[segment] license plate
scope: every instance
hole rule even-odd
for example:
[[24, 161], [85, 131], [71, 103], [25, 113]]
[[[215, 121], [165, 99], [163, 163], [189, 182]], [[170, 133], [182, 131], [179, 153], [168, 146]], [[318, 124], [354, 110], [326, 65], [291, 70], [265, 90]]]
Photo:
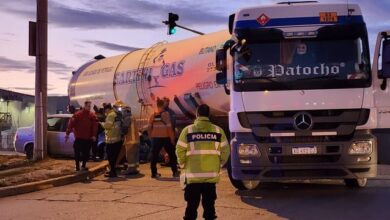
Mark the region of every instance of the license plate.
[[317, 154], [317, 147], [293, 147], [292, 150], [292, 154], [295, 155], [304, 155]]
[[337, 23], [338, 21], [337, 12], [320, 12], [320, 22], [323, 23]]

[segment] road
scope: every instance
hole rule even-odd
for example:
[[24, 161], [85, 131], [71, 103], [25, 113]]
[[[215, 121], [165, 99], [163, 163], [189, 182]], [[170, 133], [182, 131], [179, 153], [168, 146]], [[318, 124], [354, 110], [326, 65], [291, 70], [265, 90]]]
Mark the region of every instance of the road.
[[[185, 207], [182, 191], [177, 180], [170, 178], [170, 171], [167, 167], [159, 169], [163, 176], [160, 180], [151, 179], [148, 165], [142, 165], [142, 172], [146, 174], [133, 178], [119, 178], [112, 180], [108, 180], [102, 176], [96, 178], [91, 181], [64, 186], [27, 194], [0, 199], [0, 215], [2, 220], [11, 219], [106, 219], [137, 219], [141, 220], [152, 219], [165, 219], [169, 220], [182, 219]], [[220, 219], [260, 219], [264, 220], [283, 219], [315, 220], [356, 219], [390, 219], [390, 210], [388, 206], [390, 199], [390, 178], [371, 180], [365, 189], [348, 189], [339, 181], [298, 182], [280, 183], [265, 183], [255, 191], [237, 191], [230, 184], [225, 171], [221, 182], [218, 186], [217, 214]], [[199, 216], [203, 213], [200, 207]]]

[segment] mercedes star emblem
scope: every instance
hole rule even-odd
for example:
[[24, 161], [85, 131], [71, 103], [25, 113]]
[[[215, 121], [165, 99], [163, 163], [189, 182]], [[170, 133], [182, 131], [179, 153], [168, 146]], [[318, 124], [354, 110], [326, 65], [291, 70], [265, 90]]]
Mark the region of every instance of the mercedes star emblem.
[[308, 113], [304, 112], [299, 112], [301, 113], [297, 113], [294, 117], [294, 127], [295, 129], [303, 131], [304, 130], [308, 130], [312, 128], [313, 124], [312, 116]]

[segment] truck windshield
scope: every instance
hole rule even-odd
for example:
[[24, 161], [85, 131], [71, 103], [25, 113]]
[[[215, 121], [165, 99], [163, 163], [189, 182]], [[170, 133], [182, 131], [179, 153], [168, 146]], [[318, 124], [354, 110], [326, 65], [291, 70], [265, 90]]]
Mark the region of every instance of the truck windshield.
[[279, 41], [252, 43], [246, 45], [238, 52], [234, 56], [234, 82], [236, 86], [250, 90], [271, 90], [300, 89], [350, 88], [364, 87], [370, 85], [370, 67], [369, 62], [368, 49], [361, 38], [354, 39], [329, 40], [307, 39], [284, 39]]

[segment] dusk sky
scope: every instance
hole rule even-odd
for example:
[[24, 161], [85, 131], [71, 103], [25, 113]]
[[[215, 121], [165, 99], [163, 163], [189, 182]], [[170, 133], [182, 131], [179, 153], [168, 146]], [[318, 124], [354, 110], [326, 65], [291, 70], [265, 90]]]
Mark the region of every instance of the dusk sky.
[[[49, 0], [49, 72], [48, 91], [49, 95], [66, 95], [71, 72], [97, 55], [111, 56], [124, 53], [135, 48], [146, 48], [157, 42], [166, 40], [170, 42], [192, 37], [196, 35], [179, 28], [173, 37], [166, 34], [167, 27], [160, 22], [166, 20], [168, 12], [179, 13], [180, 19], [178, 23], [206, 33], [210, 33], [227, 28], [228, 16], [243, 7], [274, 3], [280, 1], [264, 0], [228, 1], [216, 0], [212, 1], [206, 0], [164, 0], [106, 0], [102, 1], [96, 0]], [[0, 87], [14, 91], [30, 94], [34, 94], [35, 72], [35, 57], [28, 57], [28, 21], [36, 21], [36, 0], [1, 0], [0, 9]], [[370, 49], [373, 50], [375, 38], [378, 31], [390, 29], [390, 0], [350, 0], [349, 3], [360, 3], [370, 34]], [[346, 1], [328, 0], [322, 0], [321, 3], [330, 2], [346, 3]]]

